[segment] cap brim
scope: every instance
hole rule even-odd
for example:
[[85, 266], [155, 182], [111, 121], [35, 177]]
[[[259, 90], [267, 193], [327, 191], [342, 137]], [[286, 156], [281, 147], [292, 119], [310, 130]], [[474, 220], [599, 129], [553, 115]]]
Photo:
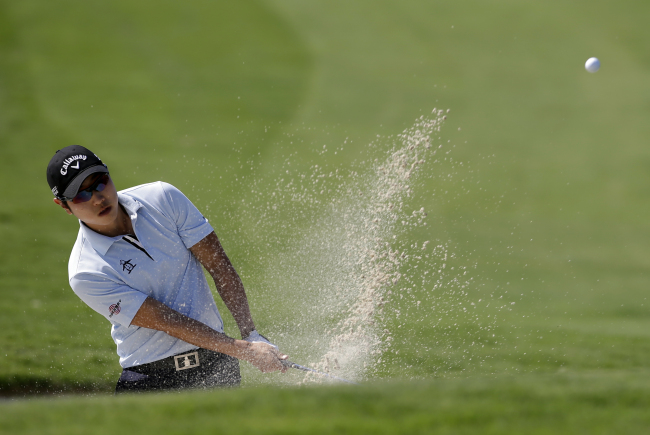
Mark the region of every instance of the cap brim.
[[78, 174], [68, 186], [63, 194], [63, 197], [68, 198], [72, 198], [76, 196], [78, 192], [80, 187], [88, 176], [94, 173], [108, 173], [108, 169], [103, 165], [98, 165], [87, 168]]

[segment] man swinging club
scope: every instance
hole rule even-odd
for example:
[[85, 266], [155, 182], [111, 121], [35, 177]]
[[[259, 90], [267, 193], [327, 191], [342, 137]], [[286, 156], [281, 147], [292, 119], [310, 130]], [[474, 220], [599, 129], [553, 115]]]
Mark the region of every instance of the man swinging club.
[[[91, 308], [105, 317], [112, 325], [111, 332], [123, 370], [116, 386], [116, 392], [163, 390], [239, 385], [240, 381], [239, 359], [248, 361], [263, 372], [286, 371], [286, 356], [256, 331], [242, 283], [209, 223], [196, 208], [178, 189], [164, 182], [145, 184], [117, 192], [107, 168], [97, 156], [83, 146], [73, 145], [57, 151], [47, 167], [47, 180], [55, 196], [54, 202], [79, 219], [80, 229], [68, 265], [69, 281], [74, 292]], [[201, 266], [209, 272], [221, 297], [237, 322], [243, 341], [225, 336], [221, 318]]]

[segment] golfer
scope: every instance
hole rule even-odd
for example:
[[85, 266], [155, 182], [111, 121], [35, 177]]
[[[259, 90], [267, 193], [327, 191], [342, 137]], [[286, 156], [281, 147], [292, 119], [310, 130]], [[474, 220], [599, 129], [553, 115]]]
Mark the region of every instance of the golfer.
[[[283, 362], [288, 357], [256, 331], [242, 283], [208, 221], [178, 189], [164, 182], [153, 182], [117, 192], [106, 165], [92, 152], [82, 146], [74, 145], [57, 151], [47, 167], [47, 180], [55, 197], [54, 202], [79, 220], [80, 229], [70, 257], [68, 268], [70, 286], [79, 298], [111, 323], [111, 332], [123, 370], [116, 386], [116, 392], [167, 390], [240, 385], [239, 359], [248, 361], [263, 372], [287, 371]], [[224, 335], [223, 323], [203, 272], [202, 265], [213, 278], [220, 296], [237, 322], [243, 341]]]

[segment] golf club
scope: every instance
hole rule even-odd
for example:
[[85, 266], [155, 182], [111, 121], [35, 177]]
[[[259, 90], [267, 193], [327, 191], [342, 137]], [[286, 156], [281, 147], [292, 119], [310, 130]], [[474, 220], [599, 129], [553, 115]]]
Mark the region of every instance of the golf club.
[[297, 364], [287, 360], [283, 360], [282, 362], [286, 367], [292, 368], [303, 371], [315, 373], [332, 379], [351, 384], [358, 385], [359, 384], [339, 377], [313, 369]]

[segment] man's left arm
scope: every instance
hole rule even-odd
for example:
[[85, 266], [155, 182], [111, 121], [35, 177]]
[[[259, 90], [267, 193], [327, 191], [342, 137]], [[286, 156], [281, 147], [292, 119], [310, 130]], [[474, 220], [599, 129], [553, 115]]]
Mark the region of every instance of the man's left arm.
[[232, 314], [240, 330], [242, 338], [248, 337], [255, 328], [251, 314], [247, 298], [242, 281], [227, 256], [215, 232], [211, 232], [210, 234], [189, 249], [213, 278], [218, 292], [227, 307]]

